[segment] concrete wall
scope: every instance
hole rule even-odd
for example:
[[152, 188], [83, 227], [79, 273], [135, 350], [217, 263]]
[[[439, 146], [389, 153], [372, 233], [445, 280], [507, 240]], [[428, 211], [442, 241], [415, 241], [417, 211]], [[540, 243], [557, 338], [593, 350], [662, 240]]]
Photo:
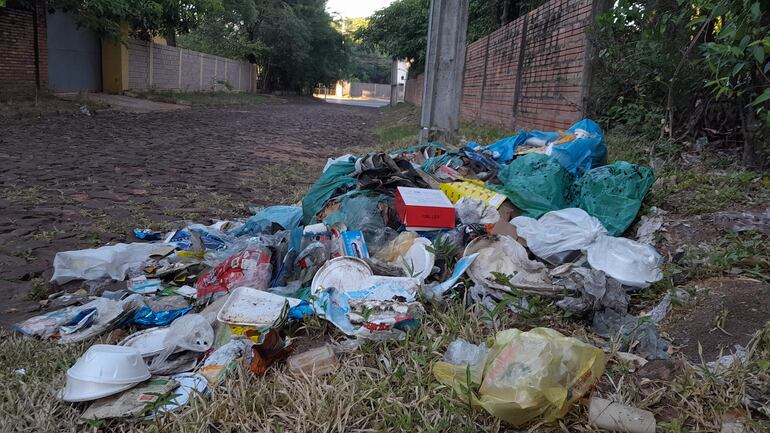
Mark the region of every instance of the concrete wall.
[[[466, 65], [463, 80], [463, 92], [461, 114], [463, 120], [493, 125], [509, 129], [527, 128], [549, 130], [566, 128], [581, 118], [587, 94], [585, 75], [588, 74], [586, 28], [592, 21], [593, 0], [552, 0], [547, 3], [490, 34], [468, 45], [466, 53]], [[407, 81], [406, 90], [406, 101], [419, 106], [422, 95], [422, 76]]]
[[[9, 2], [6, 8], [0, 8], [0, 93], [18, 93], [31, 92], [38, 87], [43, 88], [47, 87], [48, 75], [47, 53], [46, 10], [42, 4], [38, 7], [37, 20], [32, 8], [17, 7], [14, 2]], [[35, 21], [37, 21], [37, 47], [38, 55], [37, 64], [35, 58]]]
[[254, 66], [249, 63], [174, 47], [136, 40], [131, 40], [128, 44], [128, 88], [134, 90], [145, 90], [149, 89], [195, 91], [227, 90], [229, 84], [229, 89], [239, 91], [252, 91], [254, 82]]
[[390, 84], [361, 83], [350, 83], [349, 96], [354, 97], [376, 98], [389, 99], [390, 97]]

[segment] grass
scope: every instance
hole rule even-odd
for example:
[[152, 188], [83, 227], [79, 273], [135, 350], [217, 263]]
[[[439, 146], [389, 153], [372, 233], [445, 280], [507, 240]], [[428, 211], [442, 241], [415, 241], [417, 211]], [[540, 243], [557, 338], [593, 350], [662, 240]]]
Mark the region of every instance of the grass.
[[52, 94], [45, 92], [39, 92], [34, 95], [25, 94], [11, 95], [0, 95], [0, 119], [45, 117], [65, 115], [66, 116], [88, 116], [81, 109], [84, 105], [88, 110], [85, 112], [91, 112], [92, 110], [106, 108], [108, 105], [86, 99], [80, 94], [74, 94], [66, 97], [58, 97]]
[[183, 92], [161, 91], [138, 92], [137, 96], [153, 100], [178, 104], [185, 105], [209, 107], [235, 105], [250, 105], [261, 104], [269, 100], [270, 97], [247, 92], [218, 91], [204, 92]]
[[695, 249], [686, 252], [683, 258], [673, 266], [672, 271], [680, 274], [680, 280], [689, 281], [696, 281], [719, 276], [736, 275], [751, 278], [770, 283], [770, 235], [754, 232], [744, 232], [742, 233], [728, 233]]
[[[355, 352], [340, 355], [340, 367], [330, 375], [317, 378], [298, 378], [287, 375], [282, 365], [272, 370], [264, 377], [254, 377], [243, 364], [227, 381], [213, 388], [209, 399], [194, 399], [185, 409], [150, 422], [109, 421], [85, 428], [76, 426], [84, 405], [69, 405], [56, 400], [55, 393], [63, 384], [65, 371], [91, 343], [67, 346], [0, 332], [0, 431], [211, 432], [253, 431], [258, 432], [361, 432], [365, 431], [412, 432], [508, 432], [517, 431], [484, 412], [469, 410], [464, 400], [434, 379], [430, 369], [456, 337], [479, 343], [502, 329], [546, 326], [596, 345], [602, 342], [588, 332], [589, 323], [556, 309], [553, 299], [527, 295], [529, 309], [513, 316], [507, 307], [519, 300], [513, 295], [493, 309], [463, 306], [462, 295], [444, 304], [425, 303], [426, 313], [418, 329], [403, 342], [367, 343]], [[654, 412], [659, 422], [657, 432], [674, 433], [719, 432], [725, 412], [735, 412], [746, 419], [747, 433], [770, 431], [770, 425], [755, 410], [767, 401], [770, 384], [770, 326], [759, 331], [749, 347], [750, 361], [716, 374], [700, 363], [689, 364], [672, 382], [645, 381], [633, 372], [634, 366], [619, 358], [611, 343], [606, 347], [609, 365], [593, 394]], [[733, 208], [733, 204], [751, 205], [765, 202], [766, 178], [753, 173], [729, 171], [718, 175], [708, 174], [715, 166], [687, 167], [674, 163], [674, 148], [659, 147], [654, 156], [670, 161], [659, 176], [677, 176], [677, 181], [657, 186], [646, 203], [686, 214]], [[634, 307], [653, 305], [665, 292], [702, 278], [735, 273], [768, 281], [769, 236], [746, 233], [718, 237], [665, 267], [665, 280], [633, 296]], [[319, 168], [297, 162], [278, 162], [259, 168], [265, 176], [261, 185], [242, 185], [264, 194], [298, 198]], [[376, 131], [380, 151], [414, 145], [418, 128], [414, 107], [385, 108]], [[587, 424], [587, 412], [583, 404], [575, 404], [565, 418], [550, 424], [533, 423], [525, 428], [533, 432], [597, 432]], [[650, 158], [649, 143], [631, 138], [608, 136], [610, 158], [646, 164]], [[325, 320], [311, 318], [286, 331], [298, 338], [341, 338]], [[226, 204], [226, 198], [193, 188], [176, 193], [192, 197], [192, 201], [222, 207], [223, 213], [243, 211], [244, 203]], [[487, 144], [511, 132], [477, 125], [462, 125], [461, 137]], [[115, 341], [108, 336], [102, 336], [96, 342]], [[27, 191], [23, 196], [36, 196], [37, 191]], [[27, 369], [23, 376], [14, 370]]]

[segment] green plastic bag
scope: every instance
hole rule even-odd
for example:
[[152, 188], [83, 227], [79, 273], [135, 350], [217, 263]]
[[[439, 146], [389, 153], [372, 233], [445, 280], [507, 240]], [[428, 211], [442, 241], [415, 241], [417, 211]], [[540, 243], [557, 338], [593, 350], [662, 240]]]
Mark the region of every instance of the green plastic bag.
[[635, 219], [640, 209], [643, 200], [655, 180], [652, 170], [647, 167], [637, 165], [622, 161], [618, 161], [611, 164], [590, 170], [574, 184], [577, 194], [575, 198], [575, 205], [600, 220], [609, 233], [613, 236], [620, 236]]
[[303, 214], [303, 224], [309, 224], [314, 223], [315, 215], [323, 209], [327, 201], [334, 196], [335, 192], [341, 191], [342, 192], [356, 185], [357, 181], [348, 175], [355, 171], [355, 160], [344, 162], [338, 162], [330, 166], [308, 191], [302, 200]]
[[433, 367], [433, 374], [440, 383], [451, 387], [462, 402], [467, 402], [475, 409], [482, 409], [514, 426], [519, 426], [541, 416], [548, 422], [564, 416], [568, 412], [570, 405], [587, 393], [603, 373], [606, 363], [602, 350], [548, 328], [536, 328], [526, 332], [515, 329], [505, 330], [497, 333], [489, 351], [483, 361], [471, 366], [437, 362]]
[[522, 210], [524, 216], [538, 218], [546, 212], [570, 207], [571, 186], [573, 182], [573, 176], [566, 171], [555, 159], [543, 154], [528, 154], [515, 160], [501, 170], [498, 174], [498, 178], [503, 184], [502, 186], [489, 184], [488, 187], [508, 197], [512, 203]]

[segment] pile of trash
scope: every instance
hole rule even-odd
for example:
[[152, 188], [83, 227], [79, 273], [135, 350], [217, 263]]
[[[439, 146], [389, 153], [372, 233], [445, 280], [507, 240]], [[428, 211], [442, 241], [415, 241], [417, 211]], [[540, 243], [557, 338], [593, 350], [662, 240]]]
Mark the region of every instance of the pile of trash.
[[[136, 228], [137, 242], [56, 254], [52, 281], [57, 285], [80, 279], [95, 288], [103, 281], [126, 281], [123, 289], [87, 295], [63, 295], [50, 304], [65, 307], [21, 322], [15, 328], [25, 335], [57, 340], [62, 344], [80, 342], [119, 328], [132, 332], [115, 345], [94, 345], [67, 371], [67, 383], [59, 396], [69, 402], [92, 401], [82, 418], [154, 417], [185, 405], [193, 395], [201, 397], [245, 363], [256, 376], [285, 361], [288, 374], [309, 375], [335, 371], [341, 347], [351, 350], [366, 341], [401, 340], [420, 325], [427, 304], [457, 298], [468, 304], [494, 305], [505, 296], [522, 296], [515, 308], [527, 308], [525, 294], [558, 298], [558, 306], [590, 321], [598, 335], [625, 343], [625, 349], [651, 359], [667, 357], [668, 344], [658, 336], [654, 321], [628, 314], [629, 294], [661, 279], [662, 258], [650, 244], [651, 233], [645, 233], [644, 242], [618, 237], [632, 224], [654, 179], [650, 169], [621, 161], [605, 166], [607, 150], [599, 126], [585, 119], [564, 132], [523, 132], [485, 147], [472, 142], [460, 150], [433, 143], [392, 152], [332, 158], [299, 204], [256, 209], [246, 221], [217, 221], [208, 225], [190, 223], [168, 233]], [[549, 420], [565, 415], [571, 403], [589, 391], [604, 370], [604, 351], [550, 329], [540, 328], [531, 331], [505, 330], [480, 346], [457, 340], [443, 361], [434, 365], [435, 378], [467, 396], [465, 400], [515, 425], [542, 416]], [[309, 317], [324, 319], [335, 326], [340, 341], [297, 353], [287, 330]], [[157, 401], [163, 394], [176, 396], [161, 405]]]

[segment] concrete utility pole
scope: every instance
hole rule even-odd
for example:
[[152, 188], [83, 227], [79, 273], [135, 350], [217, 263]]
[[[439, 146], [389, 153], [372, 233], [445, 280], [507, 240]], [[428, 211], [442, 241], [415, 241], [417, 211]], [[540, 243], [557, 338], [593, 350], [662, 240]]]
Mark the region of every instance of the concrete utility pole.
[[440, 141], [456, 145], [461, 102], [466, 48], [466, 34], [468, 19], [468, 0], [431, 0], [429, 27], [421, 111], [419, 143], [423, 144], [432, 141]]
[[399, 69], [398, 70], [399, 60], [394, 58], [392, 62], [391, 73], [391, 81], [390, 104], [393, 108], [398, 104], [399, 94], [399, 81], [398, 77]]

